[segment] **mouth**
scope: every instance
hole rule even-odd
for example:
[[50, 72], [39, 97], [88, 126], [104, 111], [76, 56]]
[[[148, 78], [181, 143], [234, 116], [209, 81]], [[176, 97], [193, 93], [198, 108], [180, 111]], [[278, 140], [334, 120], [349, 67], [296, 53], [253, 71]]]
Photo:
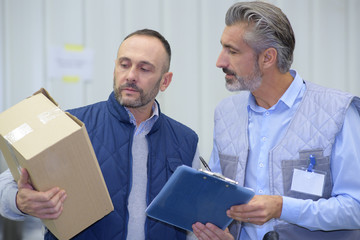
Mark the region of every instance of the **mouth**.
[[141, 88], [140, 90], [135, 84], [131, 83], [132, 84], [126, 83], [128, 84], [125, 84], [121, 86], [120, 86], [119, 90], [120, 92], [124, 92], [126, 94], [133, 94], [139, 92], [141, 92]]
[[226, 74], [225, 78], [231, 78], [235, 77], [235, 72], [232, 71], [226, 68], [223, 68], [223, 72]]
[[233, 74], [226, 74], [225, 77], [227, 79], [232, 79], [236, 76]]
[[135, 92], [138, 92], [138, 90], [131, 88], [122, 88], [121, 91]]
[[135, 89], [131, 88], [123, 88], [121, 89], [120, 90], [121, 94], [124, 96], [129, 96], [127, 97], [133, 96], [137, 96], [135, 95], [139, 94], [139, 91]]

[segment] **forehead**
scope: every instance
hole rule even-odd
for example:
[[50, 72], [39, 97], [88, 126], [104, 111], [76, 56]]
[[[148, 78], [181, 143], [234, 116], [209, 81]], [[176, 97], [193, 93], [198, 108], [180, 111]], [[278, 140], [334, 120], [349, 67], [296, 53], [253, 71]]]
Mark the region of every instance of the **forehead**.
[[131, 60], [135, 62], [138, 61], [147, 61], [155, 65], [163, 64], [166, 58], [166, 52], [160, 40], [154, 37], [138, 35], [135, 35], [123, 41], [119, 48], [117, 56], [118, 59], [123, 57]]
[[233, 25], [225, 27], [223, 33], [221, 37], [221, 44], [226, 47], [232, 47], [236, 48], [249, 46], [245, 43], [243, 39], [245, 32], [246, 34], [246, 29], [247, 25], [244, 23], [238, 23]]

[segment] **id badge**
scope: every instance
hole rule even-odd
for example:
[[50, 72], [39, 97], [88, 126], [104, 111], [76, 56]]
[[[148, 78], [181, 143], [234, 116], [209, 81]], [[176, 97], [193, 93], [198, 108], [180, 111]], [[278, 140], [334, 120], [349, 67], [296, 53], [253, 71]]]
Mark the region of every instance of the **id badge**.
[[326, 174], [325, 172], [315, 171], [314, 170], [310, 172], [305, 168], [297, 169], [299, 168], [294, 168], [292, 181], [291, 188], [292, 191], [319, 196], [321, 197], [323, 194], [325, 179]]

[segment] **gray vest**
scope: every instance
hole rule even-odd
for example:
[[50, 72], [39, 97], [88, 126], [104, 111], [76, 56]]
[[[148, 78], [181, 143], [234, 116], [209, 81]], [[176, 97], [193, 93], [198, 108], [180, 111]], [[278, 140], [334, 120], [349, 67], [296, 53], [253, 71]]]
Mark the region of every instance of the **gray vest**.
[[[290, 191], [293, 167], [307, 167], [309, 163], [309, 155], [313, 154], [316, 158], [316, 169], [326, 172], [326, 177], [323, 198], [331, 198], [332, 180], [330, 168], [330, 157], [336, 135], [341, 129], [346, 111], [352, 101], [360, 111], [360, 99], [352, 95], [306, 82], [307, 89], [298, 109], [289, 125], [284, 136], [269, 153], [269, 181], [271, 194], [297, 198], [318, 200], [320, 197]], [[248, 154], [248, 126], [247, 105], [249, 93], [243, 92], [222, 101], [215, 111], [215, 143], [218, 149], [222, 173], [227, 177], [237, 180], [240, 185], [244, 185], [245, 172]], [[360, 230], [329, 231], [313, 231], [276, 219], [275, 229], [279, 234], [281, 239], [289, 239], [293, 240], [300, 239], [360, 239]], [[229, 228], [235, 237], [240, 230], [240, 224], [234, 223]], [[231, 111], [232, 117], [228, 116]]]

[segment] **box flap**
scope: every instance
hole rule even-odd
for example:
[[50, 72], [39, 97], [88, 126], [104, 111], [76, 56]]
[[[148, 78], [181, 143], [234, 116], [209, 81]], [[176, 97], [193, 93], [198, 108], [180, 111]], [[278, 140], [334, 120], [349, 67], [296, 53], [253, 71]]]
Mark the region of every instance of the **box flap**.
[[35, 94], [0, 114], [0, 134], [22, 154], [25, 159], [30, 159], [44, 150], [53, 145], [76, 130], [80, 129], [79, 123], [75, 121], [59, 108], [47, 97], [43, 94]]
[[41, 89], [34, 93], [33, 95], [42, 94], [48, 98], [51, 102], [53, 102], [54, 105], [59, 106], [58, 104], [51, 96], [47, 91], [46, 89], [42, 88]]

